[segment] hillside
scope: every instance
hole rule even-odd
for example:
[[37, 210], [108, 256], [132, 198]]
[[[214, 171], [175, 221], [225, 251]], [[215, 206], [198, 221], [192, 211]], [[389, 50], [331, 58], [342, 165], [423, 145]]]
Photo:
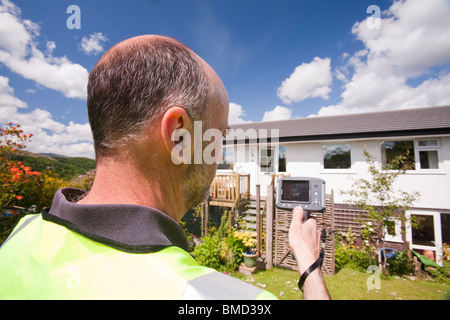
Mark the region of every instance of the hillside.
[[31, 167], [32, 170], [42, 172], [48, 170], [52, 170], [65, 180], [71, 180], [86, 173], [91, 170], [95, 169], [96, 165], [95, 160], [79, 157], [72, 157], [36, 154], [34, 153], [22, 151], [20, 155], [14, 156], [14, 160], [22, 161], [25, 165]]

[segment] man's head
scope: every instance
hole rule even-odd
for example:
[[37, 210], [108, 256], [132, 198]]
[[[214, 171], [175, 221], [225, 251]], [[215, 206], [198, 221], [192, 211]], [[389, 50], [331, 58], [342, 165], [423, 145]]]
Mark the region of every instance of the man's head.
[[206, 120], [209, 105], [215, 94], [215, 87], [211, 85], [201, 59], [187, 47], [183, 44], [171, 38], [149, 35], [132, 38], [124, 41], [112, 48], [100, 59], [91, 72], [89, 76], [87, 104], [89, 119], [93, 133], [94, 143], [97, 158], [114, 155], [116, 151], [141, 135], [145, 127], [149, 124], [159, 120], [167, 109], [173, 106], [180, 106], [185, 109], [189, 116], [197, 120]]
[[138, 157], [143, 157], [139, 163], [148, 163], [157, 158], [181, 173], [187, 206], [197, 203], [214, 176], [217, 165], [210, 166], [203, 164], [189, 164], [176, 165], [170, 162], [170, 153], [178, 141], [171, 141], [174, 130], [183, 129], [193, 133], [193, 121], [201, 121], [203, 129], [215, 128], [224, 132], [228, 126], [228, 96], [220, 79], [210, 66], [185, 45], [171, 38], [151, 35], [145, 35], [126, 40], [111, 48], [98, 62], [89, 75], [87, 107], [92, 130], [97, 161], [133, 155], [132, 146], [137, 146]]

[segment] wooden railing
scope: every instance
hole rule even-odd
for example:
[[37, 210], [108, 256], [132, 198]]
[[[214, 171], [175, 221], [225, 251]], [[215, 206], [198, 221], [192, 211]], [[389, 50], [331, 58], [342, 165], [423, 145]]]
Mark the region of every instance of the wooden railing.
[[244, 194], [249, 194], [250, 190], [250, 175], [230, 174], [217, 174], [214, 179], [210, 186], [210, 205], [215, 205], [232, 207], [241, 199]]

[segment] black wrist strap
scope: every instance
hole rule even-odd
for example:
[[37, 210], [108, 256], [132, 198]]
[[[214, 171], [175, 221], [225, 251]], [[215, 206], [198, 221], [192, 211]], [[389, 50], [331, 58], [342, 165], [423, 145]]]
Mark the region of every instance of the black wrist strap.
[[321, 267], [322, 265], [325, 253], [326, 229], [323, 229], [321, 235], [322, 248], [318, 258], [309, 268], [305, 270], [305, 271], [300, 278], [298, 285], [300, 290], [303, 291], [303, 285], [305, 281], [309, 274], [313, 272], [317, 267]]
[[323, 248], [320, 253], [319, 258], [307, 269], [305, 271], [300, 278], [299, 282], [298, 283], [299, 289], [303, 291], [303, 285], [305, 281], [309, 274], [313, 272], [317, 267], [321, 267], [322, 265], [325, 252], [325, 251]]

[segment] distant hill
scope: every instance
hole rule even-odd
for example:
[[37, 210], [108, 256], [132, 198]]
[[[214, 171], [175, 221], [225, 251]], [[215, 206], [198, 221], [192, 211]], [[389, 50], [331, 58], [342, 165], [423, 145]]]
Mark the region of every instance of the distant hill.
[[96, 165], [95, 160], [81, 157], [70, 157], [48, 153], [46, 154], [38, 154], [26, 151], [21, 151], [21, 154], [14, 157], [14, 160], [22, 161], [25, 165], [30, 167], [34, 171], [43, 172], [47, 170], [51, 170], [58, 174], [63, 180], [71, 180], [85, 174], [89, 171], [95, 169]]
[[69, 157], [64, 155], [52, 153], [41, 153], [38, 155], [53, 157], [58, 157], [69, 158]]

